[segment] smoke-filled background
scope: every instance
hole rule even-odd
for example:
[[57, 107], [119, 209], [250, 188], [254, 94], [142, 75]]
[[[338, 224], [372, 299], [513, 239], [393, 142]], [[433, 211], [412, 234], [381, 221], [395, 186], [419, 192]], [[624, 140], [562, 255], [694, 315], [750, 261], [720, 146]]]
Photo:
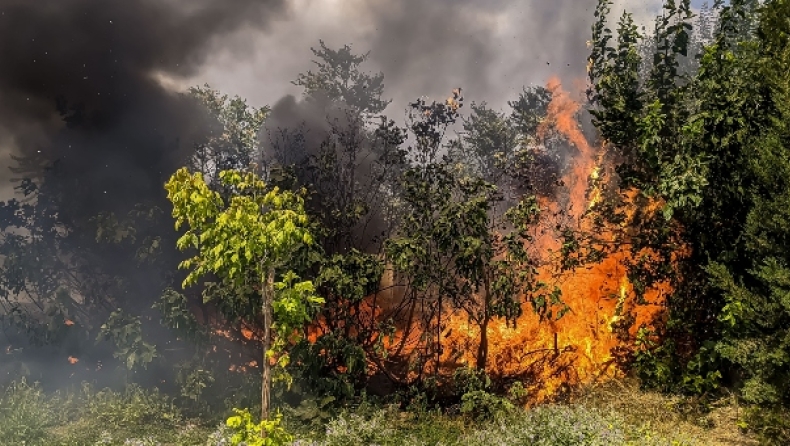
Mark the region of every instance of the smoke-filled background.
[[[247, 98], [254, 105], [274, 104], [285, 94], [298, 95], [300, 89], [289, 82], [311, 67], [309, 48], [323, 38], [331, 48], [350, 43], [356, 53], [370, 51], [369, 69], [385, 72], [385, 97], [394, 99], [385, 113], [399, 121], [407, 102], [419, 96], [444, 97], [454, 86], [463, 86], [468, 100], [485, 101], [498, 109], [514, 98], [523, 85], [544, 82], [551, 75], [558, 75], [567, 83], [583, 79], [594, 0], [530, 1], [493, 0], [487, 1], [244, 0], [235, 2], [134, 0], [125, 2], [89, 0], [26, 1], [4, 0], [0, 4], [0, 171], [0, 197], [10, 196], [10, 155], [57, 151], [46, 157], [68, 160], [69, 169], [97, 180], [101, 195], [114, 193], [110, 200], [126, 199], [125, 193], [155, 193], [160, 180], [182, 163], [192, 144], [208, 127], [193, 104], [171, 92], [207, 82], [222, 91]], [[87, 121], [79, 147], [59, 144], [55, 135], [65, 124], [55, 105], [59, 99], [82, 105], [97, 116], [80, 118]], [[622, 0], [612, 10], [618, 14], [626, 6], [647, 24], [661, 2]]]

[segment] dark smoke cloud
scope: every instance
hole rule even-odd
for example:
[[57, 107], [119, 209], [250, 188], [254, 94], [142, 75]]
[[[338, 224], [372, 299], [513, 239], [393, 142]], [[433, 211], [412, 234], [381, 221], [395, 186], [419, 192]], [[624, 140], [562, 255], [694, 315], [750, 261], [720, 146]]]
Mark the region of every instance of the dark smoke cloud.
[[[110, 1], [100, 0], [1, 0], [0, 5], [0, 152], [2, 165], [0, 180], [8, 180], [8, 153], [42, 156], [46, 162], [59, 161], [65, 175], [79, 176], [84, 186], [85, 202], [96, 205], [162, 194], [162, 179], [180, 165], [192, 146], [206, 132], [206, 119], [190, 100], [170, 92], [157, 80], [157, 76], [181, 78], [195, 75], [220, 38], [243, 28], [262, 28], [274, 18], [287, 13], [286, 0], [195, 1], [139, 0]], [[82, 107], [74, 119], [75, 128], [66, 132], [55, 104], [60, 99]]]

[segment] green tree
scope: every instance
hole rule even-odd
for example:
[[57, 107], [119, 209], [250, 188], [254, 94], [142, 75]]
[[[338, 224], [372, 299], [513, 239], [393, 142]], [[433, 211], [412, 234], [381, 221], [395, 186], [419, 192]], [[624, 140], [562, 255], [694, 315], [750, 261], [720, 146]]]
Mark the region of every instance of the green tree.
[[[385, 268], [381, 247], [397, 225], [397, 207], [393, 199], [395, 179], [404, 163], [403, 131], [383, 116], [380, 122], [372, 122], [371, 115], [382, 111], [389, 101], [382, 100], [383, 78], [381, 74], [370, 75], [360, 71], [368, 55], [354, 55], [348, 45], [333, 51], [321, 42], [321, 50], [316, 50], [318, 71], [300, 74], [294, 83], [303, 87], [308, 102], [323, 96], [320, 104], [329, 108], [326, 125], [327, 135], [320, 141], [305, 137], [305, 128], [281, 129], [269, 148], [279, 164], [274, 169], [278, 174], [272, 179], [285, 188], [306, 188], [305, 209], [314, 225], [311, 230], [317, 241], [300, 273], [313, 277], [317, 292], [326, 299], [316, 323], [312, 328], [315, 342], [302, 341], [294, 348], [292, 365], [305, 387], [319, 394], [328, 393], [340, 400], [350, 397], [364, 385], [369, 376], [368, 365], [382, 359], [382, 340], [394, 329], [388, 315], [372, 318], [370, 305], [383, 291], [381, 281]], [[279, 154], [292, 153], [291, 146], [297, 146], [307, 155], [296, 160]], [[307, 146], [307, 141], [315, 141], [314, 146]]]
[[[173, 204], [173, 213], [177, 229], [186, 223], [189, 228], [177, 243], [179, 249], [196, 249], [197, 254], [181, 263], [180, 268], [191, 269], [184, 282], [184, 286], [195, 284], [200, 277], [209, 273], [217, 274], [231, 289], [247, 293], [251, 289], [257, 290], [261, 296], [262, 336], [262, 419], [269, 419], [272, 377], [270, 359], [281, 352], [278, 363], [285, 366], [288, 356], [283, 351], [294, 331], [310, 320], [312, 309], [323, 300], [314, 295], [313, 286], [309, 281], [297, 282], [297, 276], [287, 268], [292, 255], [300, 246], [312, 244], [302, 198], [293, 193], [269, 187], [252, 172], [222, 171], [219, 176], [223, 184], [235, 193], [228, 202], [206, 184], [201, 173], [191, 173], [185, 167], [176, 172], [165, 185], [169, 199]], [[277, 270], [285, 270], [280, 282], [275, 282]], [[277, 333], [272, 341], [272, 331]]]
[[790, 69], [790, 2], [782, 0], [767, 3], [759, 14], [756, 74], [768, 90], [770, 121], [755, 139], [744, 148], [748, 153], [744, 174], [750, 177], [750, 187], [741, 194], [749, 207], [743, 228], [744, 254], [749, 263], [743, 265], [722, 259], [708, 267], [713, 285], [723, 292], [725, 302], [719, 317], [723, 325], [721, 339], [716, 346], [716, 351], [737, 367], [744, 379], [742, 390], [743, 397], [749, 402], [773, 405], [790, 403], [790, 290], [790, 79], [787, 74]]
[[[662, 268], [656, 260], [630, 266], [629, 277], [637, 290], [656, 280], [669, 279], [675, 291], [667, 298], [667, 322], [654, 337], [642, 330], [634, 363], [647, 384], [698, 392], [708, 391], [721, 383], [741, 384], [746, 400], [759, 403], [787, 402], [787, 345], [784, 341], [787, 314], [782, 303], [787, 289], [786, 199], [787, 153], [787, 80], [788, 2], [735, 0], [724, 6], [717, 2], [720, 12], [711, 41], [703, 49], [697, 71], [684, 75], [677, 62], [688, 52], [689, 12], [684, 3], [666, 2], [666, 15], [658, 21], [656, 53], [646, 82], [636, 82], [643, 63], [634, 51], [638, 37], [628, 20], [622, 20], [617, 51], [606, 43], [612, 37], [603, 20], [609, 2], [599, 2], [598, 21], [593, 29], [593, 50], [590, 72], [594, 93], [596, 125], [623, 160], [617, 187], [637, 186], [645, 195], [661, 200], [664, 220], [640, 219], [638, 245], [656, 250], [669, 268]], [[687, 248], [688, 255], [672, 257], [681, 245]]]

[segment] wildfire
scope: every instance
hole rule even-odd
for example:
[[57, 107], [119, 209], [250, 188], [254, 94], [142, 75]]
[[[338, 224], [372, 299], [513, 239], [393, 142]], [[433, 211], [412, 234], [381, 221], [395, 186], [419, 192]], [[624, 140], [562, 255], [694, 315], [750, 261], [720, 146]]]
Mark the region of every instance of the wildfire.
[[79, 362], [79, 359], [75, 357], [71, 356], [69, 356], [67, 360], [68, 360], [69, 363], [73, 365]]
[[[647, 304], [636, 305], [633, 287], [627, 276], [626, 265], [633, 255], [626, 247], [596, 263], [559, 274], [550, 260], [539, 271], [539, 280], [561, 289], [563, 302], [571, 309], [562, 318], [541, 321], [528, 303], [514, 326], [495, 320], [488, 325], [487, 336], [489, 341], [487, 371], [490, 375], [521, 380], [532, 396], [532, 402], [537, 403], [553, 397], [559, 392], [575, 385], [616, 376], [618, 371], [613, 353], [622, 343], [620, 326], [627, 315], [636, 322], [626, 327], [627, 334], [634, 335], [640, 324], [649, 325], [661, 307], [663, 297], [670, 289], [665, 283], [647, 292], [644, 298]], [[545, 121], [538, 129], [538, 138], [545, 138], [552, 131], [561, 134], [578, 152], [562, 179], [567, 189], [567, 204], [541, 196], [540, 203], [546, 217], [541, 224], [546, 228], [553, 228], [558, 223], [551, 216], [561, 212], [572, 220], [578, 230], [610, 237], [613, 242], [628, 236], [627, 227], [632, 222], [637, 208], [644, 212], [657, 212], [660, 202], [636, 203], [638, 190], [625, 190], [626, 218], [621, 227], [607, 229], [593, 226], [587, 216], [596, 212], [596, 205], [601, 203], [606, 180], [605, 147], [591, 145], [581, 130], [577, 116], [580, 106], [562, 86], [558, 79], [551, 79], [546, 86], [552, 95]], [[441, 340], [440, 371], [449, 372], [461, 365], [475, 366], [480, 337], [480, 327], [470, 321], [466, 315], [442, 313], [440, 334], [434, 326], [432, 336]], [[426, 342], [427, 328], [407, 330], [400, 326], [393, 338], [385, 339], [384, 346], [389, 358], [407, 358]], [[398, 298], [393, 295], [382, 297], [373, 295], [356, 311], [363, 312], [368, 319], [376, 319], [398, 303]], [[561, 241], [547, 229], [533, 240], [533, 249], [548, 259], [559, 251]], [[309, 329], [308, 339], [314, 342], [321, 332], [328, 331], [325, 319]], [[393, 278], [389, 274], [384, 281], [391, 285]], [[453, 105], [453, 96], [446, 103]]]
[[[613, 377], [618, 373], [612, 352], [620, 343], [613, 327], [628, 309], [636, 318], [637, 323], [648, 323], [660, 308], [660, 300], [666, 287], [648, 292], [646, 298], [651, 305], [633, 305], [633, 291], [626, 275], [624, 264], [630, 257], [630, 253], [624, 250], [610, 255], [599, 263], [565, 273], [559, 277], [553, 276], [550, 264], [540, 270], [540, 280], [560, 286], [563, 301], [571, 308], [560, 320], [541, 321], [528, 304], [514, 327], [498, 321], [491, 323], [488, 329], [489, 348], [487, 370], [490, 375], [521, 378], [537, 402], [553, 397], [563, 388], [586, 382]], [[581, 230], [594, 231], [593, 227], [585, 224], [583, 217], [594, 210], [602, 198], [604, 148], [591, 146], [582, 132], [577, 119], [579, 105], [555, 78], [546, 84], [552, 95], [547, 118], [538, 131], [539, 137], [545, 137], [551, 129], [561, 133], [579, 152], [563, 180], [568, 188], [567, 214], [576, 222]], [[442, 363], [474, 366], [480, 337], [479, 328], [462, 315], [449, 316], [442, 334], [443, 348]], [[557, 251], [560, 242], [552, 236], [544, 236], [535, 240], [539, 252]], [[550, 212], [558, 210], [559, 204], [555, 202], [543, 202]], [[633, 201], [637, 191], [629, 191], [628, 200]], [[546, 220], [547, 227], [555, 223]]]

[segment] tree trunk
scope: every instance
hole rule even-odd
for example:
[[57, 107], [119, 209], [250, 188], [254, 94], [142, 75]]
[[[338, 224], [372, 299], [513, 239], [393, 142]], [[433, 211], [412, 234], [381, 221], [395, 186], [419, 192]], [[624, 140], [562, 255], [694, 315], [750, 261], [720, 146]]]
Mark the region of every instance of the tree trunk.
[[[274, 276], [274, 268], [268, 268], [266, 272], [266, 277], [262, 287], [263, 336], [262, 378], [261, 411], [261, 420], [269, 420], [271, 398], [271, 384], [272, 380], [271, 373], [271, 366], [267, 353], [272, 346], [271, 330], [273, 314]], [[262, 436], [265, 436], [265, 432], [262, 432]]]
[[486, 279], [484, 283], [484, 288], [483, 311], [482, 320], [480, 324], [480, 342], [478, 348], [476, 366], [479, 371], [485, 371], [487, 364], [488, 349], [489, 345], [487, 329], [490, 321], [490, 308], [491, 304], [490, 293], [490, 288], [489, 281]]
[[481, 371], [485, 371], [487, 365], [488, 347], [489, 343], [487, 333], [489, 321], [489, 316], [485, 313], [480, 329], [481, 327], [480, 341], [477, 354], [477, 369]]

